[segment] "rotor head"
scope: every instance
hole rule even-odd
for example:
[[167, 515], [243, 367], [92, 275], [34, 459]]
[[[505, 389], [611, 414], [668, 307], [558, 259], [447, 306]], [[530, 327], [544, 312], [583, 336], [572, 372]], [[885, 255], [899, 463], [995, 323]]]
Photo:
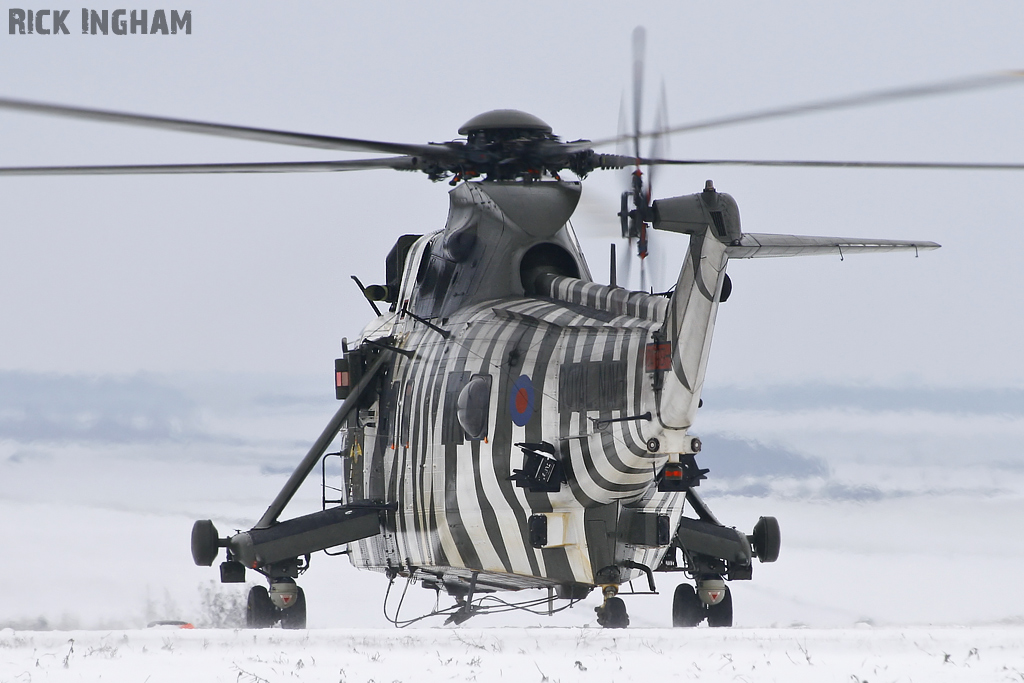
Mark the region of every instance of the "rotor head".
[[500, 130], [517, 131], [529, 134], [551, 135], [552, 131], [551, 126], [532, 114], [514, 109], [497, 109], [482, 113], [472, 118], [460, 127], [458, 133], [462, 135], [472, 136], [478, 133]]
[[498, 109], [478, 114], [459, 128], [459, 134], [466, 136], [466, 143], [448, 142], [448, 148], [461, 157], [444, 169], [458, 180], [482, 176], [493, 180], [538, 179], [546, 174], [556, 178], [559, 170], [569, 167], [575, 149], [571, 149], [554, 134], [550, 125], [532, 114], [515, 109]]

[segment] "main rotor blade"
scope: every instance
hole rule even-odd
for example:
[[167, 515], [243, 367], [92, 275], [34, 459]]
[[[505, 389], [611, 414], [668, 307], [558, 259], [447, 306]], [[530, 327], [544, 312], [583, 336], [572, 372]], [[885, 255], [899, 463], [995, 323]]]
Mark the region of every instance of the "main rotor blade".
[[633, 152], [635, 157], [640, 158], [640, 134], [644, 71], [646, 34], [644, 26], [636, 26], [633, 32], [632, 39], [633, 62], [632, 66], [633, 90]]
[[291, 132], [128, 113], [4, 98], [0, 98], [0, 108], [15, 111], [145, 127], [182, 132], [193, 133], [289, 145], [360, 152], [378, 152], [416, 156], [442, 157], [447, 155], [447, 148], [442, 145], [424, 145], [397, 143]]
[[[627, 105], [625, 101], [625, 92], [621, 97], [617, 129], [618, 137], [616, 144], [616, 159], [629, 159], [628, 164], [616, 165], [615, 168], [621, 170], [619, 183], [625, 190], [629, 190], [631, 186], [631, 177], [633, 169], [628, 166], [635, 164], [635, 156], [630, 156], [631, 136], [628, 132], [629, 124], [627, 114]], [[573, 152], [591, 148], [590, 142], [584, 141], [577, 143], [568, 143], [567, 145]]]
[[[616, 151], [621, 155], [628, 155], [628, 142], [631, 136], [627, 133], [628, 125], [626, 110], [625, 94], [624, 91], [620, 97], [620, 105], [617, 126]], [[588, 141], [584, 140], [565, 144], [573, 151], [588, 149], [593, 145]]]
[[[668, 114], [666, 90], [664, 80], [662, 80], [656, 110], [653, 135], [650, 147], [650, 158], [661, 158], [665, 155], [670, 154], [670, 139], [664, 132], [668, 124]], [[657, 173], [658, 165], [650, 165], [647, 172], [647, 199], [650, 203], [655, 185], [655, 180]]]
[[[1024, 83], [1024, 71], [1000, 72], [935, 83], [884, 90], [800, 104], [767, 109], [741, 114], [718, 117], [667, 128], [665, 133], [672, 134], [705, 130], [733, 125], [819, 112], [832, 111], [974, 90], [984, 89], [1004, 85]], [[590, 143], [593, 147], [615, 142], [614, 137]], [[641, 133], [640, 137], [650, 137], [656, 133]]]
[[659, 165], [681, 165], [685, 166], [714, 165], [781, 167], [847, 168], [904, 169], [971, 170], [1024, 170], [1024, 163], [926, 162], [829, 161], [807, 160], [683, 160], [658, 159], [640, 159], [641, 163]]
[[80, 166], [34, 167], [0, 167], [0, 176], [87, 175], [194, 174], [213, 173], [280, 173], [303, 172], [335, 172], [386, 168], [398, 170], [418, 170], [419, 162], [415, 157], [402, 156], [390, 158], [343, 161], [300, 162], [232, 163], [141, 165]]

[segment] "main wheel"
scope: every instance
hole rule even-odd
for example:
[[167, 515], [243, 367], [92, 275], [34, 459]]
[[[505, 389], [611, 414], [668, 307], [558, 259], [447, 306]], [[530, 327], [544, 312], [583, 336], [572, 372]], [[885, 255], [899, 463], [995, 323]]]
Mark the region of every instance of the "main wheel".
[[674, 593], [672, 608], [672, 615], [673, 627], [695, 627], [706, 617], [704, 606], [692, 585], [684, 583], [677, 586]]
[[615, 597], [607, 599], [603, 608], [599, 608], [598, 619], [599, 624], [605, 628], [626, 628], [629, 624], [629, 619], [624, 602], [621, 598]]
[[250, 591], [248, 595], [246, 617], [246, 627], [259, 629], [272, 627], [278, 618], [277, 609], [273, 604], [265, 587], [261, 586], [254, 586]]
[[307, 615], [306, 602], [303, 589], [298, 586], [295, 602], [290, 606], [280, 611], [280, 621], [283, 629], [306, 629]]
[[712, 605], [707, 605], [706, 610], [707, 619], [709, 627], [731, 627], [733, 623], [733, 610], [731, 590], [727, 589], [723, 598], [718, 604]]

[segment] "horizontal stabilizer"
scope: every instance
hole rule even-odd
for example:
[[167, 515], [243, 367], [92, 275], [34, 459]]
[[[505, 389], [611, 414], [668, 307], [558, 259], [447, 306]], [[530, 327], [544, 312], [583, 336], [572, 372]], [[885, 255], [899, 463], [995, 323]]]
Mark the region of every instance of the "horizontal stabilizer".
[[744, 233], [738, 242], [727, 247], [728, 257], [732, 259], [743, 258], [782, 257], [805, 255], [834, 254], [842, 256], [850, 253], [902, 251], [917, 251], [937, 249], [941, 245], [928, 241], [906, 241], [875, 239], [852, 239], [848, 238], [771, 234]]

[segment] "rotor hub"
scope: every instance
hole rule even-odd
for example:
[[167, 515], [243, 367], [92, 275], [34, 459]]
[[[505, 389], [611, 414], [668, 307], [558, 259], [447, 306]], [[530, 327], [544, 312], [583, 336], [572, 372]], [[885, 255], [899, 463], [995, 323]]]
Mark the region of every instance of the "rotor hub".
[[471, 135], [478, 132], [500, 130], [510, 130], [537, 133], [544, 135], [549, 135], [553, 132], [551, 126], [532, 114], [514, 109], [496, 109], [478, 115], [472, 118], [460, 127], [458, 131], [460, 135]]

